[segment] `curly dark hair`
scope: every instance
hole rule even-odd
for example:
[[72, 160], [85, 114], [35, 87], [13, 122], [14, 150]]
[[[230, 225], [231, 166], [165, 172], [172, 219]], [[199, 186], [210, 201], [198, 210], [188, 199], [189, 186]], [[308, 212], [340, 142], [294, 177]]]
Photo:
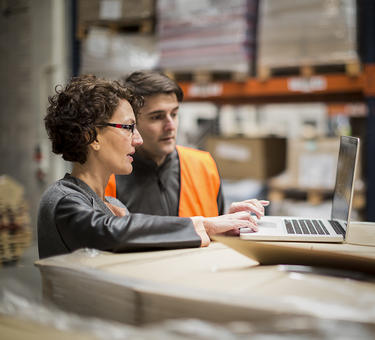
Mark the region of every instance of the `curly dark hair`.
[[179, 85], [173, 80], [163, 73], [156, 71], [137, 71], [132, 73], [122, 80], [126, 86], [132, 86], [136, 94], [145, 97], [158, 94], [166, 94], [175, 93], [177, 98], [178, 102], [182, 102], [183, 98], [183, 92]]
[[48, 98], [50, 104], [47, 110], [47, 114], [44, 120], [47, 133], [52, 143], [52, 151], [56, 154], [62, 154], [63, 159], [67, 161], [78, 162], [82, 164], [86, 162], [88, 150], [88, 145], [97, 139], [97, 132], [96, 128], [100, 125], [109, 121], [119, 104], [120, 99], [128, 100], [136, 115], [143, 104], [143, 98], [135, 94], [131, 88], [122, 85], [118, 82], [98, 78], [92, 75], [83, 75], [78, 77], [73, 77], [64, 89], [61, 85], [55, 87], [56, 94]]

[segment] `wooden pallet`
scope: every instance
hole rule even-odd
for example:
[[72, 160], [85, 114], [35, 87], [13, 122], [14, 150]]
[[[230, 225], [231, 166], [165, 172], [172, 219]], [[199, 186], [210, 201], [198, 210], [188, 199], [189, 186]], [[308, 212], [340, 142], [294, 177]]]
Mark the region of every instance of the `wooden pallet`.
[[[304, 189], [290, 188], [274, 187], [270, 187], [268, 194], [268, 199], [272, 202], [280, 202], [286, 199], [304, 200], [313, 205], [320, 205], [323, 201], [332, 199], [333, 191], [326, 189]], [[365, 193], [362, 191], [355, 191], [353, 199], [353, 208], [359, 210], [365, 208], [366, 202]]]
[[361, 71], [361, 66], [359, 61], [349, 61], [344, 63], [329, 64], [311, 65], [304, 65], [285, 67], [276, 67], [263, 65], [258, 67], [257, 72], [257, 78], [261, 80], [266, 80], [272, 77], [285, 76], [289, 76], [310, 77], [316, 75], [321, 75], [337, 73], [344, 73], [350, 76], [358, 76]]
[[99, 20], [82, 23], [81, 22], [77, 28], [77, 37], [80, 41], [86, 38], [90, 27], [100, 27], [107, 28], [111, 31], [115, 33], [153, 33], [155, 30], [155, 18], [140, 18], [138, 19], [114, 20]]
[[246, 81], [249, 75], [245, 72], [223, 71], [189, 71], [191, 72], [185, 71], [176, 71], [164, 70], [164, 73], [174, 80], [178, 82], [187, 82], [206, 83], [222, 81], [231, 81], [242, 82]]
[[312, 205], [317, 205], [321, 203], [325, 200], [332, 198], [332, 190], [320, 190], [308, 189], [304, 190], [300, 189], [271, 188], [270, 187], [268, 195], [268, 199], [271, 201], [278, 202], [288, 199], [305, 200]]

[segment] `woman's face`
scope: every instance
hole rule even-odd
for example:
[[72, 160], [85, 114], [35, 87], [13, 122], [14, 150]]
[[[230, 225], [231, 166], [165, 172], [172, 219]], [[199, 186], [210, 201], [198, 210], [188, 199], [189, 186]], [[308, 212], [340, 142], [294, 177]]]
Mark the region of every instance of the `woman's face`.
[[[130, 174], [132, 170], [133, 155], [135, 151], [135, 147], [141, 145], [143, 142], [142, 138], [136, 128], [135, 128], [133, 133], [128, 129], [121, 128], [110, 126], [99, 129], [97, 140], [98, 138], [99, 144], [98, 156], [100, 159], [100, 164], [111, 174]], [[133, 110], [128, 101], [121, 99], [117, 108], [108, 123], [131, 125], [135, 123], [135, 118]]]

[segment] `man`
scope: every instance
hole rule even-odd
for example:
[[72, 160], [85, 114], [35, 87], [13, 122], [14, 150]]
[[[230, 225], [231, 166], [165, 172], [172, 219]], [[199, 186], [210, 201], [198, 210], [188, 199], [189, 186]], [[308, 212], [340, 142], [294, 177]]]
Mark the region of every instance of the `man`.
[[[216, 164], [210, 154], [206, 152], [176, 145], [179, 105], [183, 99], [183, 93], [178, 84], [164, 74], [152, 71], [143, 71], [130, 74], [125, 80], [126, 85], [134, 87], [136, 94], [144, 97], [144, 106], [140, 109], [137, 119], [137, 128], [143, 139], [143, 144], [137, 148], [134, 158], [132, 174], [126, 176], [122, 175], [112, 175], [106, 190], [106, 195], [116, 197], [126, 205], [132, 213], [141, 213], [159, 215], [187, 217], [194, 216], [202, 216], [209, 217], [224, 214], [224, 201], [221, 188], [221, 182]], [[247, 210], [255, 212], [260, 219], [264, 212], [263, 206], [269, 203], [265, 201], [249, 200], [231, 206], [229, 212]]]

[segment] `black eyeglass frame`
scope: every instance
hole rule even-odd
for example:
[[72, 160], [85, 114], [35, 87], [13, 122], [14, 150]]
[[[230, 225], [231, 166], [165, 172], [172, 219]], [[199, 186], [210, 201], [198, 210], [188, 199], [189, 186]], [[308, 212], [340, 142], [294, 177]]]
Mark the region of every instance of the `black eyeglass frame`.
[[129, 131], [133, 134], [136, 127], [136, 123], [131, 124], [127, 124], [109, 123], [106, 123], [98, 125], [98, 127], [103, 127], [108, 126], [112, 127], [125, 129]]

